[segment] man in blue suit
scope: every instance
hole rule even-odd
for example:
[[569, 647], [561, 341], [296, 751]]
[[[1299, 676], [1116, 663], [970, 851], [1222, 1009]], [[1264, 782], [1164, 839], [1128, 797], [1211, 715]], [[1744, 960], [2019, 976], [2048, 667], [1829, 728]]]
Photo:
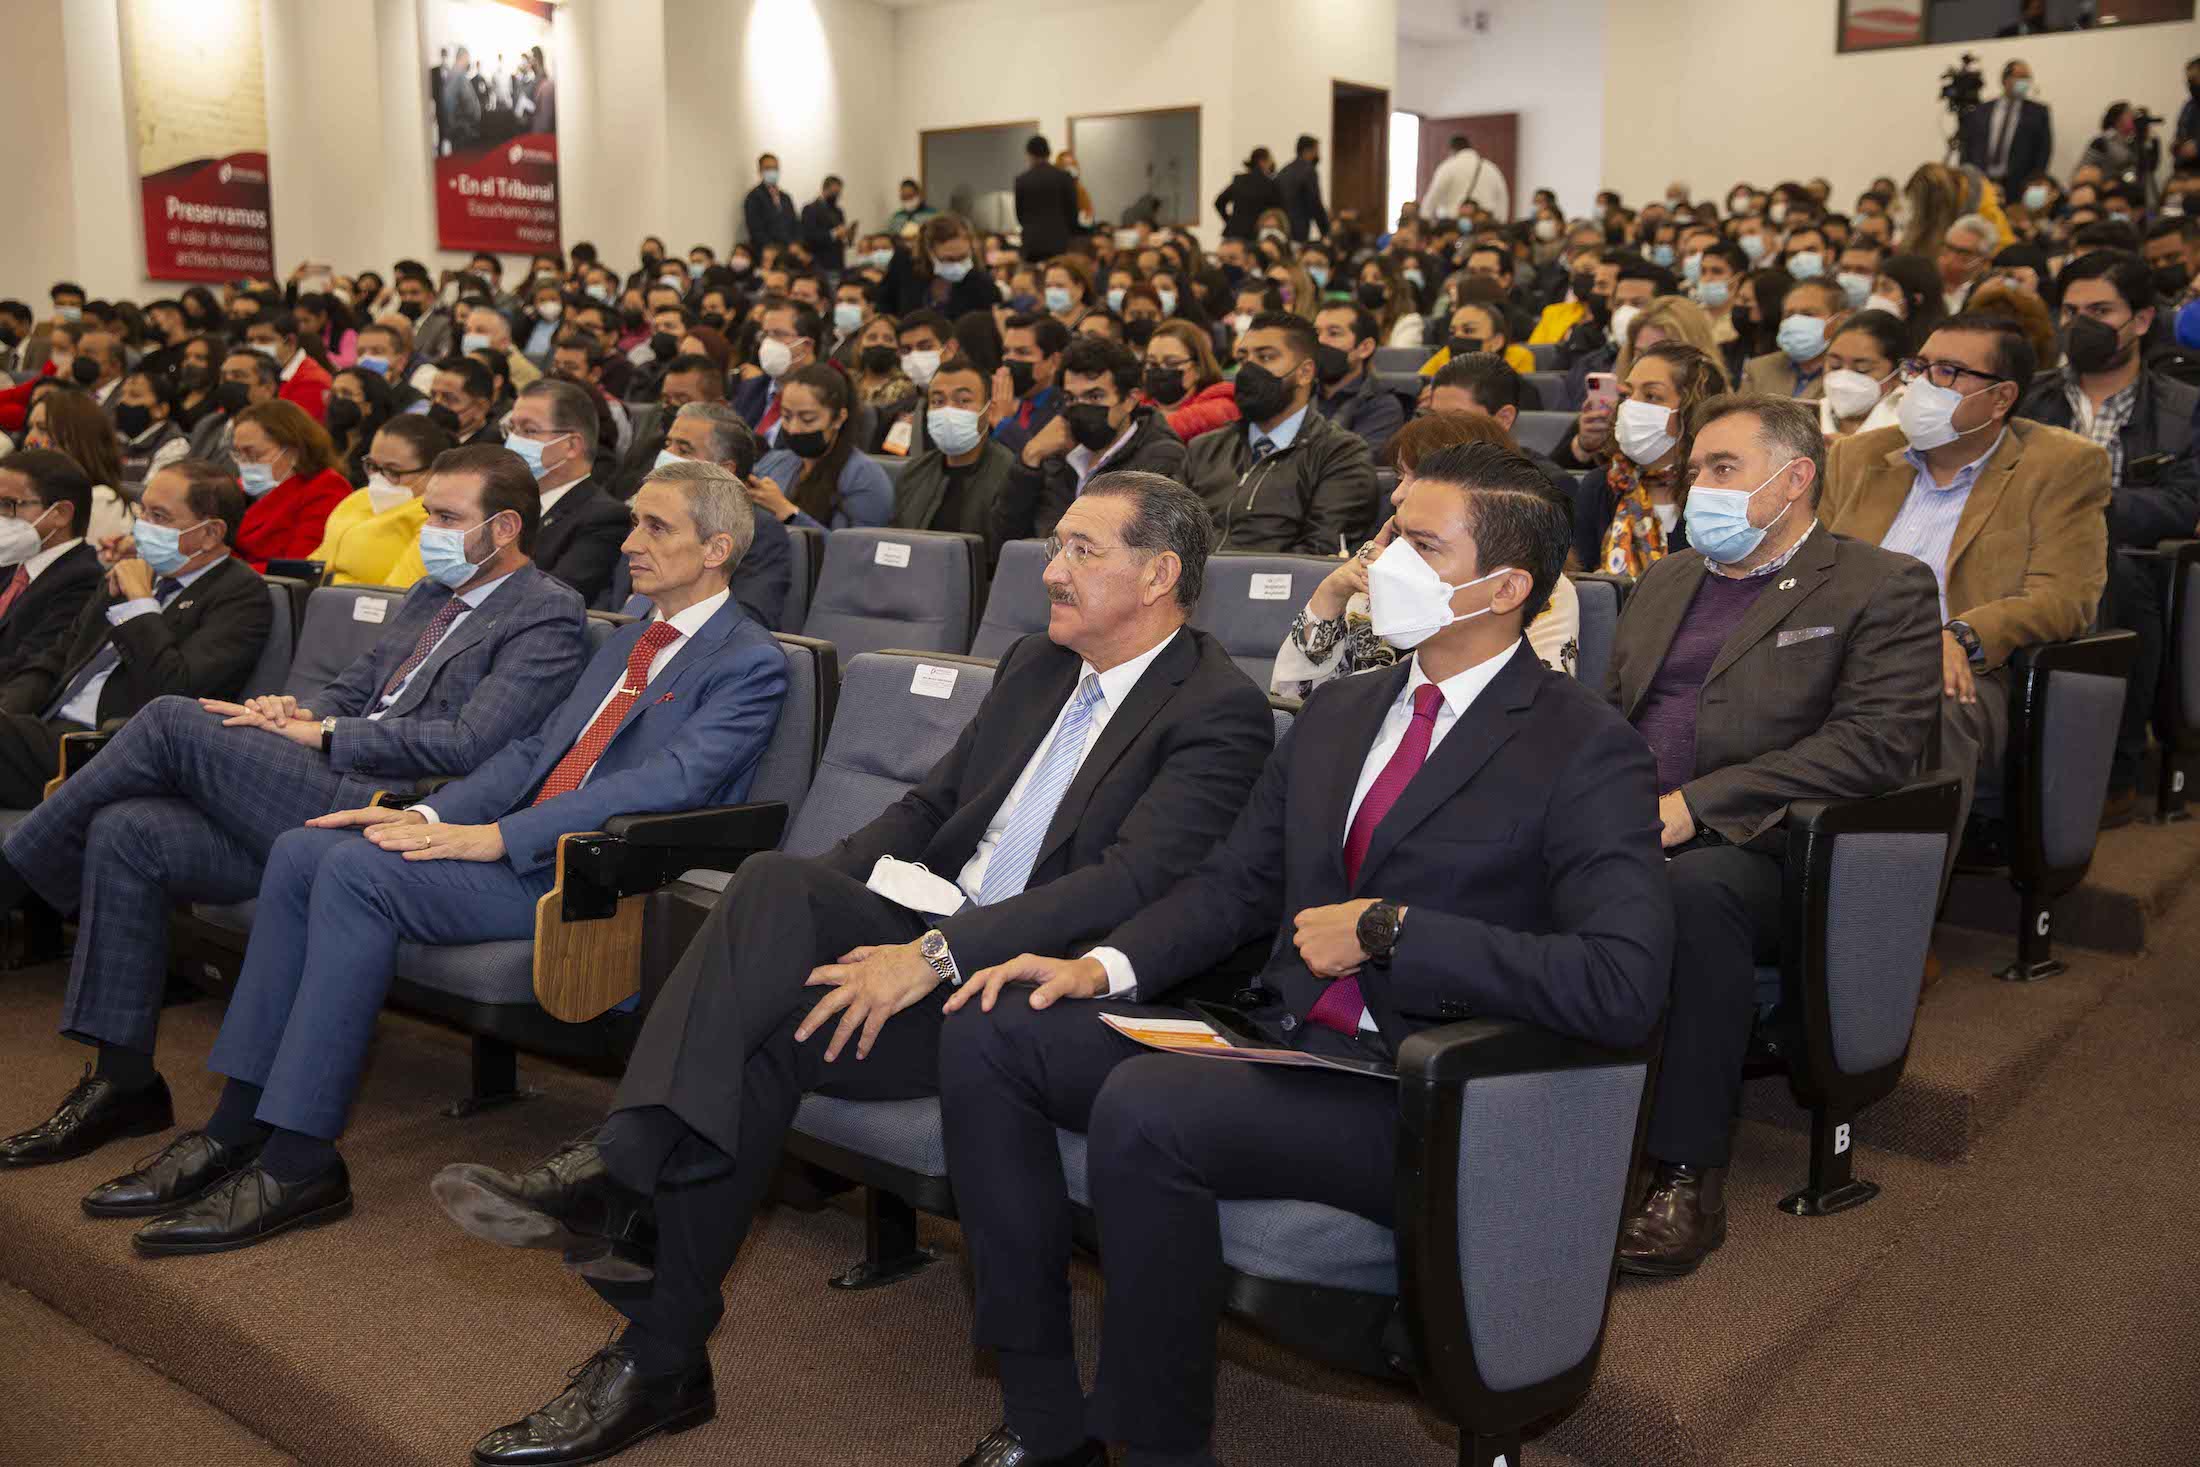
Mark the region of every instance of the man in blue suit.
[[466, 774], [510, 742], [541, 726], [573, 685], [585, 655], [585, 613], [577, 592], [531, 564], [540, 494], [520, 457], [498, 446], [447, 450], [431, 466], [421, 550], [430, 573], [410, 593], [375, 645], [305, 707], [286, 695], [253, 698], [246, 705], [168, 695], [149, 702], [98, 755], [15, 828], [0, 853], [0, 905], [14, 905], [31, 889], [61, 911], [77, 910], [80, 924], [60, 1031], [98, 1049], [98, 1061], [46, 1122], [0, 1142], [0, 1165], [32, 1165], [72, 1159], [122, 1136], [151, 1134], [174, 1125], [171, 1096], [153, 1061], [166, 974], [170, 909], [176, 901], [238, 902], [255, 894], [276, 839], [315, 816], [366, 803], [378, 788], [424, 776]]
[[784, 653], [730, 595], [729, 580], [753, 533], [749, 506], [738, 480], [717, 465], [681, 462], [654, 472], [631, 501], [634, 528], [624, 545], [636, 589], [651, 598], [656, 614], [611, 638], [545, 725], [413, 809], [355, 808], [320, 817], [274, 843], [242, 974], [208, 1065], [230, 1079], [204, 1133], [186, 1133], [147, 1165], [93, 1192], [87, 1207], [172, 1208], [134, 1236], [141, 1254], [205, 1253], [247, 1247], [292, 1227], [337, 1219], [353, 1205], [346, 1169], [336, 1150], [401, 943], [458, 944], [531, 937], [536, 903], [554, 884], [558, 840], [627, 812], [680, 810], [744, 800], [784, 702], [788, 677]]

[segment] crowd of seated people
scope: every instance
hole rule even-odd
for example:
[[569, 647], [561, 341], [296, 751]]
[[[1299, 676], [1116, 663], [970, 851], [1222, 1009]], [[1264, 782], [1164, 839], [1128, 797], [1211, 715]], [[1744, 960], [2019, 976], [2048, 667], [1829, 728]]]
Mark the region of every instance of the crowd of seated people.
[[[1189, 985], [1246, 943], [1269, 953], [1246, 1023], [1278, 1043], [1383, 1065], [1413, 1033], [1466, 1016], [1519, 1019], [1592, 1044], [1661, 1046], [1642, 1175], [1617, 1238], [1624, 1271], [1684, 1275], [1717, 1251], [1758, 967], [1781, 953], [1787, 808], [1954, 775], [1976, 840], [1997, 836], [2015, 654], [2107, 625], [2139, 634], [2103, 824], [2131, 818], [2168, 639], [2155, 544], [2199, 534], [2200, 170], [2174, 173], [2159, 202], [2097, 159], [2010, 197], [1976, 168], [1929, 163], [1838, 205], [1823, 179], [1567, 212], [1547, 189], [1507, 220], [1476, 203], [1385, 227], [1272, 184], [1257, 152], [1221, 242], [1152, 221], [1099, 230], [1038, 138], [1028, 189], [1063, 218], [1020, 235], [982, 232], [907, 184], [889, 230], [848, 229], [830, 187], [799, 221], [767, 154], [731, 250], [642, 243], [630, 272], [589, 244], [435, 274], [418, 260], [125, 302], [57, 282], [43, 310], [0, 299], [0, 803], [25, 813], [0, 844], [0, 905], [75, 919], [59, 1033], [92, 1052], [81, 1082], [0, 1145], [0, 1169], [44, 1165], [153, 1135], [162, 1149], [84, 1197], [91, 1217], [134, 1219], [139, 1253], [186, 1256], [251, 1247], [354, 1210], [342, 1142], [400, 946], [530, 937], [563, 835], [746, 798], [789, 693], [782, 624], [809, 537], [875, 526], [1044, 543], [1045, 629], [1014, 642], [950, 753], [823, 856], [751, 856], [653, 999], [605, 1123], [522, 1173], [454, 1162], [433, 1189], [455, 1223], [489, 1242], [555, 1251], [627, 1324], [542, 1408], [476, 1444], [481, 1464], [592, 1462], [718, 1409], [706, 1348], [802, 1097], [937, 1097], [977, 1288], [974, 1337], [998, 1362], [1002, 1422], [965, 1464], [1212, 1463], [1220, 1200], [1298, 1197], [1395, 1223], [1396, 1099], [1385, 1086], [1143, 1053], [1093, 1012], [1184, 1018]], [[211, 1066], [220, 1100], [183, 1132], [155, 1057], [174, 903], [258, 901]], [[271, 574], [403, 592], [373, 646], [308, 703], [247, 685], [271, 631]], [[1286, 553], [1331, 561], [1258, 686], [1195, 619], [1214, 553]], [[1057, 1127], [1087, 1132], [1107, 1297], [1097, 1385], [1079, 1384]], [[1630, 586], [1599, 685], [1579, 682], [1583, 611], [1573, 574]], [[69, 733], [111, 732], [99, 757], [54, 783]], [[589, 653], [589, 609], [632, 614]], [[1278, 743], [1269, 694], [1302, 700]], [[374, 796], [442, 780], [409, 806]]]

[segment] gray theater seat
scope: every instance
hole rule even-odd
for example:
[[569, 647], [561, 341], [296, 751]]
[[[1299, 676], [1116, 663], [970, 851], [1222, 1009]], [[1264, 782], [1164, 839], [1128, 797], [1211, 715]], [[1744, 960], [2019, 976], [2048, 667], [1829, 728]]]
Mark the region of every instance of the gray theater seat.
[[980, 537], [954, 533], [874, 529], [835, 530], [827, 539], [824, 566], [802, 628], [804, 634], [833, 642], [846, 663], [861, 653], [892, 649], [962, 653], [969, 647], [975, 625], [984, 545]]
[[1513, 433], [1516, 442], [1522, 447], [1548, 456], [1556, 452], [1571, 431], [1576, 417], [1573, 413], [1554, 411], [1521, 412], [1516, 418]]
[[1047, 565], [1044, 540], [1028, 539], [1004, 543], [986, 601], [984, 615], [969, 650], [971, 656], [998, 659], [1021, 637], [1047, 630], [1051, 603], [1042, 578]]
[[1579, 622], [1576, 680], [1601, 695], [1609, 667], [1617, 627], [1629, 586], [1626, 578], [1603, 573], [1578, 573], [1569, 576], [1577, 595]]
[[1219, 552], [1208, 558], [1202, 597], [1191, 623], [1214, 636], [1237, 664], [1264, 690], [1269, 687], [1276, 655], [1297, 617], [1323, 579], [1338, 568], [1339, 561], [1325, 557], [1229, 552]]

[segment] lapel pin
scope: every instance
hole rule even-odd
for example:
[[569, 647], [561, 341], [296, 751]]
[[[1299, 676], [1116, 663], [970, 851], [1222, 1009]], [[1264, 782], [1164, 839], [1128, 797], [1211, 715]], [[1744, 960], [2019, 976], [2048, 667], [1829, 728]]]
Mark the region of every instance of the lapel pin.
[[657, 701], [659, 705], [674, 701], [676, 695], [669, 692], [660, 697]]
[[1782, 580], [1778, 585], [1776, 589], [1784, 591], [1793, 589], [1796, 584], [1796, 580], [1791, 577]]

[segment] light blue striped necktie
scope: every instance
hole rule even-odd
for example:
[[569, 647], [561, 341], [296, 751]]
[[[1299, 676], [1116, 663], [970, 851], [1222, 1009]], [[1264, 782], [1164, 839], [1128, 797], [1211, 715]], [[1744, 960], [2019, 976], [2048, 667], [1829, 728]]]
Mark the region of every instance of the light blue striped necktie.
[[978, 898], [979, 905], [990, 905], [1024, 891], [1046, 832], [1080, 764], [1093, 710], [1104, 697], [1097, 674], [1085, 674], [1035, 775], [1010, 814], [984, 873]]

